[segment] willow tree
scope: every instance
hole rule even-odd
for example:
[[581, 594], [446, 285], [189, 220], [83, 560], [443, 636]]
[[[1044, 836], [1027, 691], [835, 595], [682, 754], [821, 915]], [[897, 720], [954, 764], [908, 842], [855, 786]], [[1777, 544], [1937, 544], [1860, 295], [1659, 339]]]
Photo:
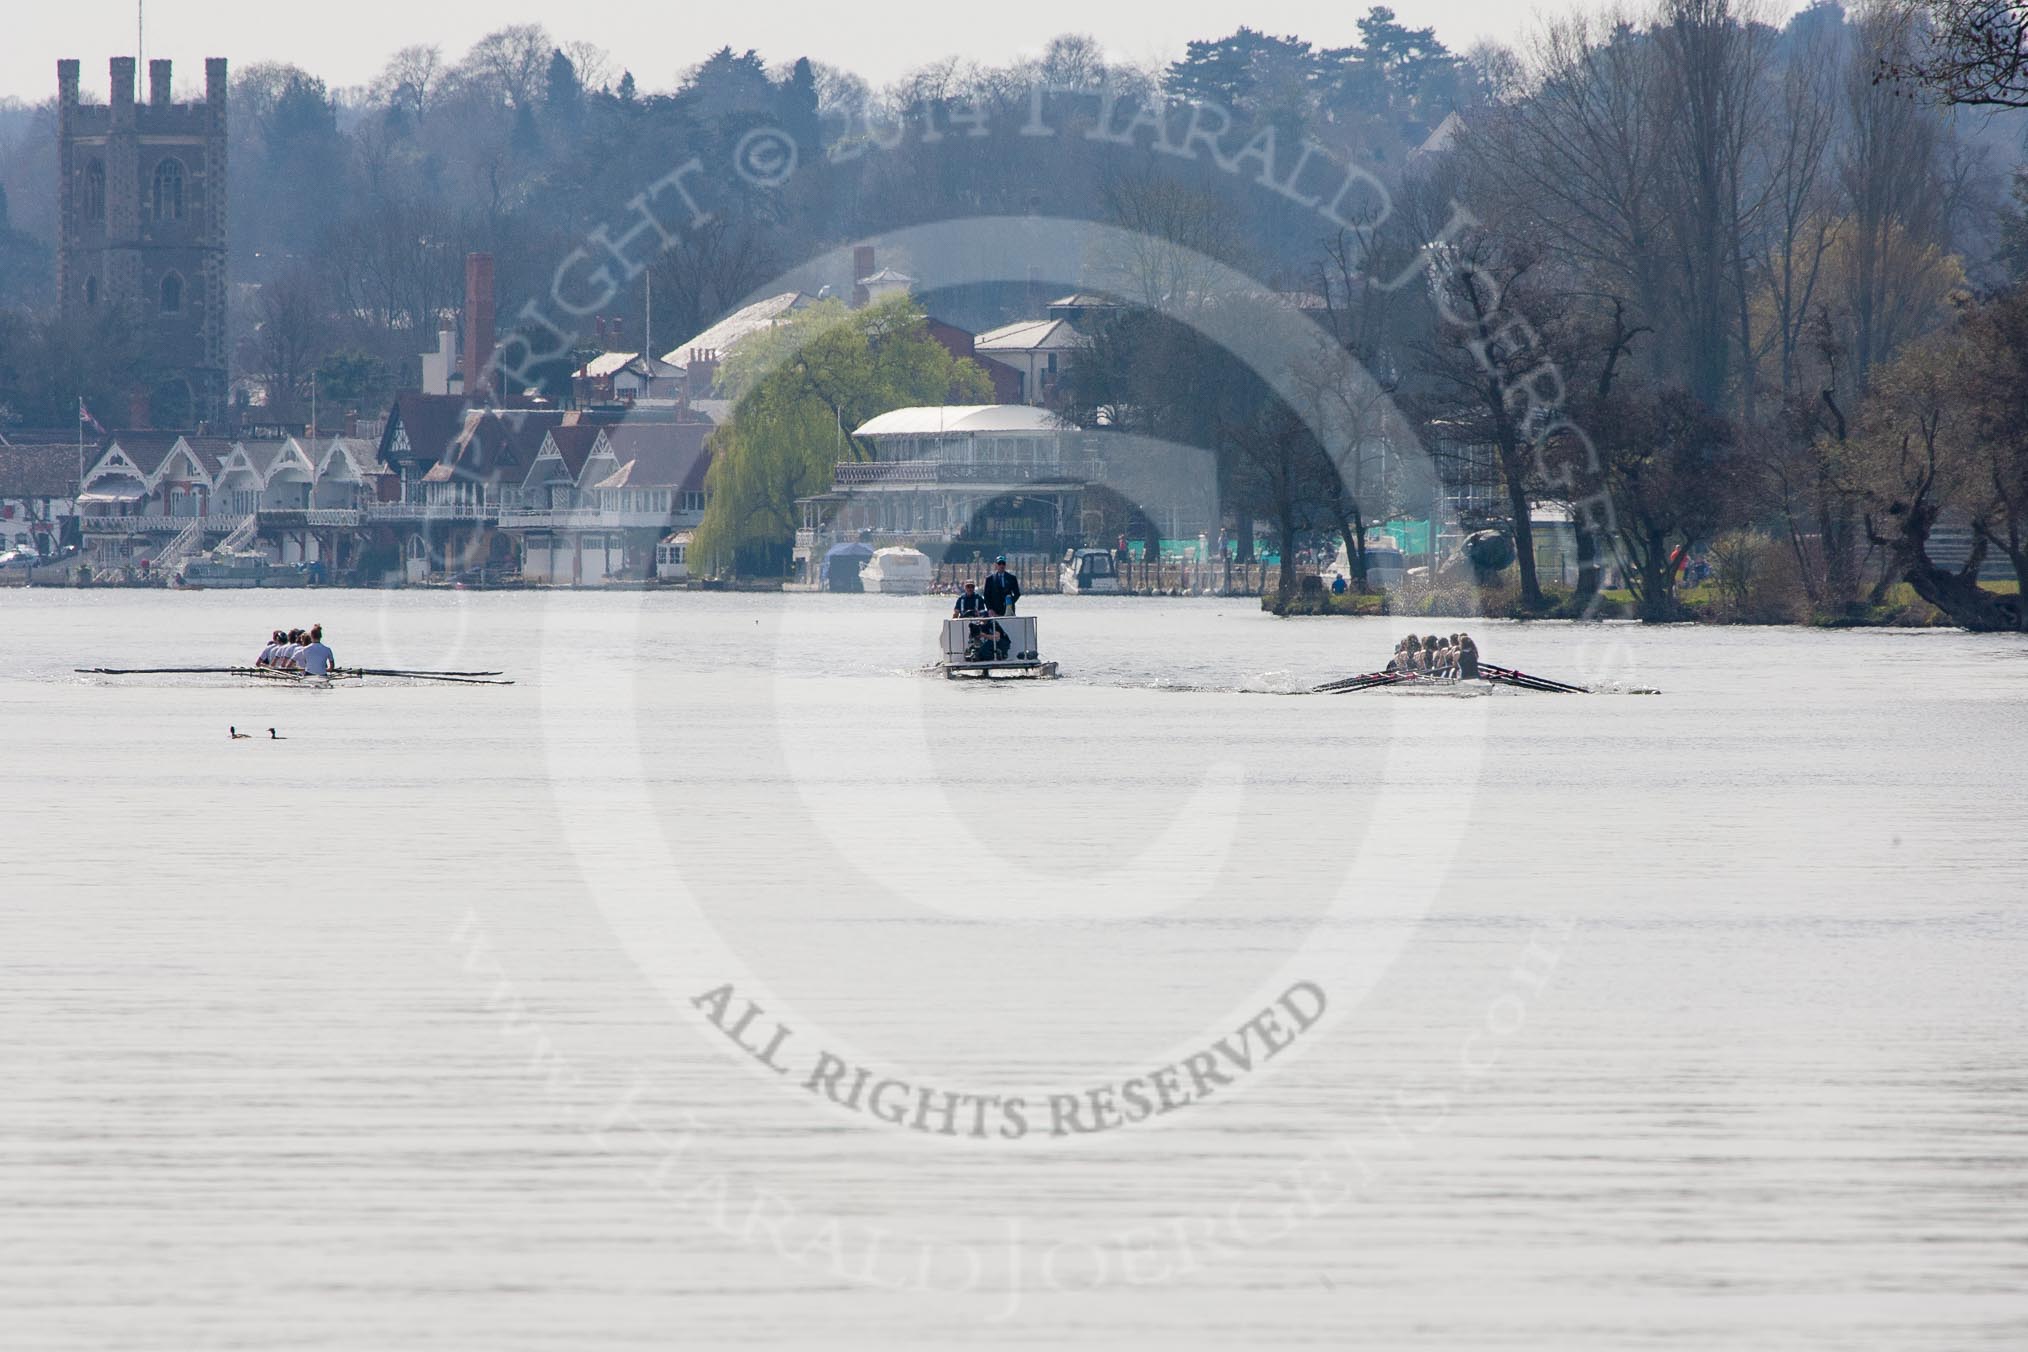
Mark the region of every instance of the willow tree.
[[[1849, 468], [1869, 504], [1868, 531], [1915, 593], [1964, 628], [1979, 631], [2028, 629], [2028, 611], [2021, 595], [1987, 590], [1978, 580], [1991, 547], [2008, 556], [2019, 581], [2028, 581], [2028, 433], [2022, 432], [2028, 386], [2028, 293], [2017, 291], [1981, 305], [1952, 330], [1910, 345], [1881, 369], [1866, 407], [1863, 430]], [[1948, 568], [1931, 557], [1931, 533], [1946, 520], [1964, 521], [1971, 528], [1970, 550], [1960, 567]]]
[[931, 335], [922, 311], [911, 298], [898, 295], [854, 312], [835, 300], [812, 305], [770, 331], [751, 336], [729, 355], [723, 375], [735, 401], [731, 419], [713, 434], [708, 504], [691, 552], [717, 567], [751, 575], [778, 575], [785, 570], [799, 522], [796, 501], [829, 490], [837, 463], [868, 458], [851, 431], [880, 413], [907, 406], [986, 402], [992, 398], [991, 380], [975, 362], [956, 357]]

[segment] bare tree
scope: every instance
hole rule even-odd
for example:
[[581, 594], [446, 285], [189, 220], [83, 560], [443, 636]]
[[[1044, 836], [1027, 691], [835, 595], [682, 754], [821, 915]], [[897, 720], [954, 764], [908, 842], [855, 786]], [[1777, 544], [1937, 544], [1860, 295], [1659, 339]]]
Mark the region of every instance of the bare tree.
[[1357, 373], [1348, 376], [1342, 362], [1318, 363], [1315, 370], [1299, 370], [1294, 377], [1306, 400], [1316, 406], [1313, 425], [1338, 429], [1341, 435], [1327, 439], [1324, 449], [1334, 472], [1325, 476], [1321, 488], [1322, 508], [1344, 541], [1354, 587], [1362, 593], [1369, 588], [1365, 535], [1369, 524], [1383, 519], [1395, 503], [1387, 472], [1389, 448], [1411, 444], [1412, 433], [1391, 402], [1401, 382], [1400, 362], [1412, 292], [1384, 285], [1380, 278], [1398, 274], [1410, 259], [1402, 255], [1400, 231], [1365, 228], [1340, 231], [1327, 241], [1314, 278], [1323, 307], [1322, 320], [1338, 347], [1356, 363]]
[[1296, 555], [1298, 534], [1311, 527], [1328, 484], [1337, 478], [1336, 471], [1303, 418], [1285, 402], [1271, 399], [1259, 407], [1249, 419], [1226, 426], [1222, 435], [1232, 453], [1235, 486], [1243, 500], [1260, 505], [1276, 528], [1279, 546], [1279, 596], [1284, 606], [1297, 595]]
[[1118, 227], [1102, 256], [1085, 260], [1098, 288], [1153, 309], [1180, 315], [1212, 300], [1221, 264], [1232, 265], [1244, 251], [1242, 234], [1229, 201], [1153, 167], [1113, 173], [1102, 185], [1103, 204], [1109, 221]]
[[455, 213], [420, 194], [411, 195], [391, 186], [366, 193], [327, 236], [323, 270], [340, 311], [380, 335], [400, 339], [381, 354], [391, 360], [405, 359], [432, 340], [439, 321], [457, 305], [461, 293], [464, 232]]
[[[1578, 17], [1553, 23], [1531, 52], [1528, 79], [1533, 93], [1475, 120], [1460, 143], [1466, 174], [1465, 196], [1491, 229], [1527, 229], [1536, 247], [1556, 263], [1568, 290], [1605, 309], [1616, 307], [1648, 324], [1669, 312], [1665, 263], [1670, 225], [1661, 179], [1665, 170], [1656, 86], [1658, 51], [1620, 15], [1595, 22]], [[1646, 353], [1652, 379], [1666, 379], [1663, 346], [1650, 343]]]
[[684, 231], [657, 257], [652, 266], [655, 304], [655, 331], [671, 341], [679, 341], [703, 330], [735, 306], [755, 288], [780, 273], [780, 259], [773, 242], [773, 233], [763, 223], [722, 212], [703, 224]]
[[1461, 446], [1490, 448], [1506, 499], [1524, 606], [1538, 610], [1544, 605], [1534, 557], [1531, 499], [1538, 482], [1538, 420], [1524, 394], [1543, 373], [1549, 357], [1540, 337], [1541, 309], [1527, 290], [1542, 260], [1525, 236], [1473, 230], [1438, 248], [1431, 283], [1441, 318], [1431, 334], [1415, 346], [1418, 365], [1425, 382], [1421, 412], [1432, 431]]
[[1830, 153], [1838, 125], [1838, 73], [1845, 60], [1842, 37], [1818, 28], [1800, 49], [1792, 53], [1780, 75], [1779, 112], [1773, 123], [1776, 136], [1768, 166], [1767, 205], [1753, 243], [1753, 265], [1767, 298], [1768, 330], [1753, 356], [1773, 355], [1774, 376], [1782, 399], [1793, 395], [1799, 375], [1798, 358], [1835, 229], [1836, 207], [1830, 176]]
[[267, 392], [270, 408], [287, 415], [300, 411], [305, 404], [310, 374], [328, 348], [328, 316], [317, 277], [306, 268], [292, 268], [261, 287], [258, 303], [258, 325], [254, 339], [257, 368]]
[[1768, 31], [1742, 19], [1731, 0], [1669, 0], [1653, 35], [1659, 53], [1656, 127], [1663, 139], [1662, 199], [1669, 222], [1669, 279], [1682, 382], [1709, 409], [1720, 408], [1733, 375], [1741, 377], [1741, 406], [1752, 406], [1753, 375], [1750, 363], [1734, 363], [1735, 352], [1751, 348], [1751, 322], [1740, 241], [1751, 234], [1759, 205], [1749, 181], [1760, 136], [1766, 123], [1765, 88]]
[[1497, 103], [1507, 103], [1520, 97], [1527, 91], [1527, 77], [1525, 64], [1519, 54], [1504, 44], [1482, 40], [1466, 50], [1464, 59], [1487, 96]]
[[[1942, 302], [1958, 271], [1944, 247], [1948, 231], [1949, 195], [1943, 174], [1945, 130], [1936, 114], [1876, 80], [1861, 59], [1848, 66], [1844, 94], [1848, 130], [1837, 167], [1844, 200], [1842, 249], [1842, 308], [1855, 387], [1863, 396], [1873, 367], [1908, 340], [1935, 327], [1943, 318]], [[1862, 49], [1885, 50], [1901, 38], [1893, 11], [1878, 7], [1860, 14], [1857, 34]]]
[[614, 77], [614, 62], [610, 52], [605, 48], [587, 40], [575, 40], [562, 43], [560, 49], [571, 63], [580, 84], [586, 91], [601, 91], [607, 89]]
[[2028, 6], [2013, 0], [1900, 0], [1892, 12], [1896, 39], [1878, 52], [1871, 77], [1877, 82], [1920, 89], [1945, 103], [2028, 108]]
[[462, 82], [482, 88], [500, 102], [517, 109], [538, 104], [545, 92], [548, 66], [555, 47], [546, 30], [538, 24], [520, 24], [499, 29], [478, 40], [455, 69], [453, 75]]
[[379, 104], [401, 112], [413, 121], [419, 121], [429, 109], [445, 72], [440, 48], [433, 45], [419, 44], [405, 47], [396, 52], [369, 87], [371, 97]]

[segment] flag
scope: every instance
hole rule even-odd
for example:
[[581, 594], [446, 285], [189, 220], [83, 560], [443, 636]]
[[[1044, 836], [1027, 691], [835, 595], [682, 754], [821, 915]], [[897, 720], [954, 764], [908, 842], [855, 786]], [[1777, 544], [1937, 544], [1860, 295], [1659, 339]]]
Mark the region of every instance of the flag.
[[78, 402], [78, 411], [81, 428], [88, 426], [96, 434], [100, 436], [107, 435], [105, 429], [90, 412], [84, 401], [80, 395]]

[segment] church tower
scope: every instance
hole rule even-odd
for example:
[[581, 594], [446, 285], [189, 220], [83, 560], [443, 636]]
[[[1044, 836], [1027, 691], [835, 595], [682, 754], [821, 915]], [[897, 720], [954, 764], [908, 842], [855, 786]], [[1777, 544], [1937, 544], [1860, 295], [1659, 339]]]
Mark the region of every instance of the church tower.
[[161, 426], [185, 426], [223, 420], [226, 389], [226, 138], [227, 62], [219, 57], [206, 60], [206, 96], [202, 103], [172, 103], [170, 61], [150, 60], [148, 102], [136, 103], [136, 59], [111, 58], [110, 104], [81, 104], [78, 60], [58, 62], [59, 237], [57, 281], [64, 316], [88, 320], [115, 311], [136, 328], [155, 388], [146, 391]]

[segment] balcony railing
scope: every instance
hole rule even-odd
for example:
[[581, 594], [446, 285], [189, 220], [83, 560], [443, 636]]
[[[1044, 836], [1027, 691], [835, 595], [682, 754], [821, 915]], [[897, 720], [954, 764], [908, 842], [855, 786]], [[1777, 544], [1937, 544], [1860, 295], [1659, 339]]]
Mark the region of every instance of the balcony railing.
[[503, 509], [499, 515], [499, 526], [504, 529], [591, 529], [672, 528], [678, 523], [679, 513], [673, 510], [608, 510], [592, 507], [549, 509]]
[[373, 521], [431, 522], [436, 521], [485, 521], [497, 518], [501, 509], [495, 504], [473, 503], [379, 503], [368, 507], [365, 512], [366, 520]]
[[839, 487], [869, 484], [934, 483], [938, 481], [939, 463], [931, 461], [903, 461], [899, 462], [844, 462], [836, 465], [834, 479]]
[[165, 531], [171, 535], [188, 527], [196, 517], [172, 517], [151, 511], [126, 517], [78, 517], [77, 524], [85, 535], [159, 535]]
[[878, 485], [936, 484], [973, 485], [1052, 483], [1075, 484], [1095, 481], [1103, 475], [1103, 465], [1098, 459], [1035, 463], [978, 463], [925, 461], [842, 462], [835, 466], [834, 479], [837, 488]]
[[359, 510], [327, 508], [282, 508], [278, 509], [263, 509], [258, 512], [259, 523], [264, 527], [292, 528], [301, 527], [330, 527], [351, 528], [360, 524], [363, 515]]

